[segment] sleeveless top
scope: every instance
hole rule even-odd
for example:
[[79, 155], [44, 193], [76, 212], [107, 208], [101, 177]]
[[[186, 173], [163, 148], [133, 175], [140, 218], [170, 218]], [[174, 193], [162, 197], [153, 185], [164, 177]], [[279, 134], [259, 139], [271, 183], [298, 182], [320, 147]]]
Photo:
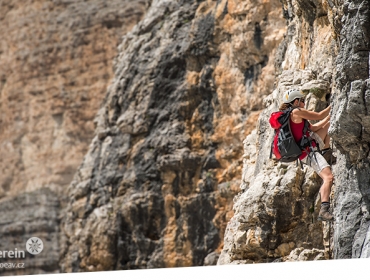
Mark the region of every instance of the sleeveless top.
[[[290, 125], [292, 134], [296, 142], [299, 143], [303, 135], [304, 121], [303, 121], [300, 123], [295, 123], [290, 119]], [[306, 148], [306, 149], [302, 151], [302, 155], [298, 158], [301, 160], [304, 159], [307, 155], [309, 151], [309, 148]], [[314, 141], [312, 141], [312, 146], [314, 147], [316, 146]], [[306, 135], [309, 136], [309, 131], [307, 131]]]

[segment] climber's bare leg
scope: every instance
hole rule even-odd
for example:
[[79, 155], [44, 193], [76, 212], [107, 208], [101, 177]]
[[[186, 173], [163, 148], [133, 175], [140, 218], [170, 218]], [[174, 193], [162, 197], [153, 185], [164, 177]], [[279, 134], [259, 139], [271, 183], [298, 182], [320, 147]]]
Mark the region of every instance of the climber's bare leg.
[[333, 182], [333, 175], [330, 167], [326, 167], [320, 172], [319, 176], [323, 179], [323, 183], [320, 189], [320, 192], [321, 202], [329, 202], [330, 195], [331, 189]]
[[329, 148], [330, 146], [330, 137], [328, 135], [328, 131], [330, 124], [330, 122], [329, 122], [325, 125], [314, 133], [318, 134], [325, 144], [324, 149]]

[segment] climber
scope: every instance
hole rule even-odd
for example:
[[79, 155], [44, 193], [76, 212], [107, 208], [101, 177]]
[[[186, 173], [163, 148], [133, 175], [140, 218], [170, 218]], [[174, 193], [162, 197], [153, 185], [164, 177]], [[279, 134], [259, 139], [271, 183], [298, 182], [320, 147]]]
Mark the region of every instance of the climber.
[[290, 107], [294, 108], [290, 116], [290, 123], [291, 131], [296, 142], [297, 142], [303, 137], [303, 132], [304, 120], [322, 120], [314, 124], [310, 124], [309, 129], [310, 136], [319, 146], [321, 153], [317, 150], [315, 142], [313, 143], [314, 151], [312, 151], [308, 148], [302, 152], [302, 154], [299, 159], [305, 164], [312, 167], [319, 176], [323, 179], [323, 183], [320, 189], [321, 206], [318, 218], [319, 220], [332, 221], [334, 216], [329, 212], [330, 204], [330, 194], [333, 181], [333, 175], [328, 160], [324, 158], [323, 154], [331, 154], [330, 143], [330, 139], [328, 135], [328, 131], [330, 123], [330, 116], [329, 114], [331, 106], [330, 105], [325, 109], [320, 112], [309, 111], [304, 108], [305, 102], [305, 97], [299, 90], [291, 89], [284, 93], [283, 102], [278, 110], [284, 110]]

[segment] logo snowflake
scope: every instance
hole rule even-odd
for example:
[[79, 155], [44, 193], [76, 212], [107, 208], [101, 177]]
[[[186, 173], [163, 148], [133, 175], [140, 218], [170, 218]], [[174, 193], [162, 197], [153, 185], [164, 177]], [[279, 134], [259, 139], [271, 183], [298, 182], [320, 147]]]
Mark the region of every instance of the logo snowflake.
[[31, 242], [33, 243], [29, 244], [29, 249], [33, 251], [31, 252], [38, 252], [40, 250], [41, 246], [42, 245], [38, 243], [38, 240], [32, 240], [31, 238]]
[[37, 237], [32, 237], [27, 241], [26, 246], [26, 248], [28, 252], [34, 255], [40, 254], [43, 249], [43, 243], [41, 239]]

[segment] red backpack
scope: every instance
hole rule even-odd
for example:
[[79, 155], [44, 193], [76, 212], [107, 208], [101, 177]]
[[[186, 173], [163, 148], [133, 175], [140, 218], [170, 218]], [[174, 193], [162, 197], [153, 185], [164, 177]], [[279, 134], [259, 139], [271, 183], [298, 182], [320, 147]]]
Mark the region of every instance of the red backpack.
[[283, 162], [291, 162], [299, 159], [301, 155], [303, 150], [308, 147], [312, 147], [312, 140], [308, 135], [309, 122], [306, 120], [304, 120], [303, 136], [299, 142], [299, 143], [296, 142], [291, 131], [290, 124], [290, 114], [294, 108], [291, 107], [283, 111], [273, 112], [270, 117], [269, 121], [272, 128], [275, 129], [275, 133], [273, 141], [271, 145], [270, 159], [273, 153], [277, 160]]

